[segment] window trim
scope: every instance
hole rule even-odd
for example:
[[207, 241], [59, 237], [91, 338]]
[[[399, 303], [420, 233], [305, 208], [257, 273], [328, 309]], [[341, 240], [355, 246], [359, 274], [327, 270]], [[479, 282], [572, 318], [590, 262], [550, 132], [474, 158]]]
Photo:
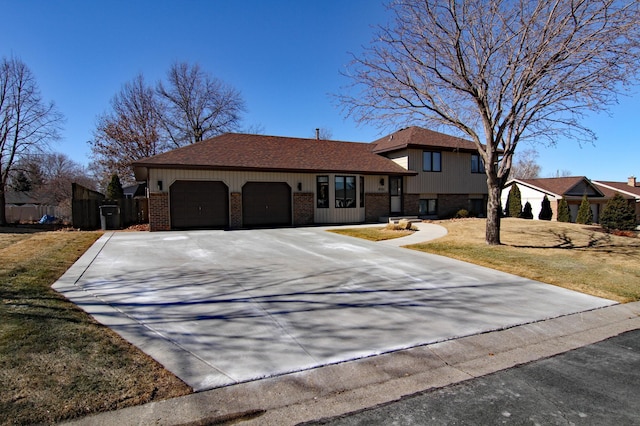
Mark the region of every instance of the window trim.
[[[334, 179], [334, 187], [335, 191], [334, 196], [335, 204], [335, 208], [356, 208], [357, 204], [357, 185], [356, 176], [352, 175], [336, 175]], [[349, 199], [347, 189], [347, 181], [350, 177], [353, 181], [353, 194], [352, 203], [347, 202]], [[344, 197], [340, 199], [338, 196], [338, 192], [337, 185], [340, 179], [342, 180], [344, 195]]]
[[[316, 208], [322, 208], [322, 209], [330, 207], [330, 198], [329, 189], [330, 180], [328, 175], [316, 175]], [[324, 198], [320, 197], [322, 192], [321, 187], [326, 185], [326, 193]], [[319, 180], [324, 177], [327, 180], [322, 182]], [[321, 201], [326, 201], [323, 206], [321, 205]]]
[[[482, 158], [479, 154], [471, 154], [471, 173], [476, 174], [486, 174], [484, 162]], [[475, 163], [475, 165], [474, 163], [474, 159], [477, 159]], [[476, 170], [474, 171], [474, 164]]]
[[[424, 172], [431, 172], [438, 173], [442, 171], [442, 151], [432, 151], [424, 150], [422, 156], [423, 166], [422, 168]], [[438, 161], [437, 162], [437, 170], [434, 170], [434, 166], [436, 163], [434, 158], [434, 154], [437, 154]], [[425, 160], [426, 154], [429, 154], [429, 168], [427, 168], [427, 163]]]
[[[436, 216], [438, 213], [438, 199], [436, 198], [424, 198], [419, 200], [419, 204], [423, 201], [425, 202], [426, 206], [426, 210], [424, 213], [420, 212], [421, 215], [428, 216]], [[429, 210], [429, 202], [433, 200], [434, 206], [434, 210], [432, 211]]]

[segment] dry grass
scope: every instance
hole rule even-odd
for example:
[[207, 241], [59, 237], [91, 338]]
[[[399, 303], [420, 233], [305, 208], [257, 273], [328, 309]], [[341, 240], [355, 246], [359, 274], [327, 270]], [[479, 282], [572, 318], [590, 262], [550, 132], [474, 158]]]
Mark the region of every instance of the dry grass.
[[362, 228], [357, 228], [337, 229], [329, 230], [329, 232], [365, 239], [371, 241], [380, 241], [398, 238], [410, 235], [414, 232], [414, 230], [410, 230], [391, 227], [366, 227]]
[[149, 357], [100, 324], [49, 287], [101, 234], [93, 232], [68, 232], [6, 233], [6, 229], [0, 235], [0, 400], [0, 424], [48, 424], [97, 412], [111, 410], [190, 393], [191, 389]]
[[573, 224], [503, 218], [501, 234], [502, 246], [487, 246], [484, 241], [485, 231], [485, 221], [481, 219], [442, 221], [437, 223], [447, 228], [449, 233], [446, 237], [426, 243], [408, 246], [413, 249], [455, 258], [517, 275], [589, 294], [622, 302], [640, 301], [640, 239], [604, 234], [599, 227]]

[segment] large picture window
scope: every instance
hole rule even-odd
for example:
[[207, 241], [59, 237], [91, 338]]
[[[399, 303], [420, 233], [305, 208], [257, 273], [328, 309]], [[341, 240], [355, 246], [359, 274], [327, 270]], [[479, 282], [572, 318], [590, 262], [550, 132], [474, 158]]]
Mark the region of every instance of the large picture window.
[[355, 176], [335, 176], [335, 208], [356, 208], [356, 180]]
[[423, 151], [423, 171], [434, 172], [441, 172], [441, 152]]
[[329, 208], [329, 176], [317, 176], [317, 208]]
[[485, 169], [483, 160], [482, 159], [479, 154], [472, 154], [471, 157], [471, 172], [474, 173], [485, 173]]

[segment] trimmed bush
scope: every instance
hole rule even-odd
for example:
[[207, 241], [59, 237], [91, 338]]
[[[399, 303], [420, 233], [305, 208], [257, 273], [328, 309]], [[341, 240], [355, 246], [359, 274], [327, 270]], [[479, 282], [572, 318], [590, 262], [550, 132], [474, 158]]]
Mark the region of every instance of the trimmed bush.
[[593, 224], [593, 215], [588, 198], [585, 193], [582, 199], [578, 212], [576, 220], [576, 223], [581, 224]]
[[571, 220], [571, 214], [566, 200], [564, 197], [559, 201], [558, 206], [558, 214], [557, 221], [560, 222], [570, 222]]
[[508, 208], [507, 216], [512, 217], [520, 217], [522, 213], [521, 193], [517, 185], [515, 182], [512, 186], [508, 196], [507, 208]]
[[617, 192], [606, 204], [600, 216], [600, 225], [607, 231], [617, 230], [624, 231], [630, 231], [635, 229], [637, 224], [634, 208]]
[[468, 210], [464, 209], [461, 209], [456, 212], [455, 218], [466, 218], [470, 217], [470, 214]]
[[521, 218], [526, 219], [533, 219], [532, 207], [530, 203], [528, 202], [526, 202], [524, 206], [523, 211], [521, 215]]
[[551, 204], [547, 196], [545, 195], [542, 201], [541, 205], [541, 209], [540, 213], [538, 217], [541, 220], [545, 220], [549, 221], [551, 220], [553, 216], [553, 212], [551, 206]]

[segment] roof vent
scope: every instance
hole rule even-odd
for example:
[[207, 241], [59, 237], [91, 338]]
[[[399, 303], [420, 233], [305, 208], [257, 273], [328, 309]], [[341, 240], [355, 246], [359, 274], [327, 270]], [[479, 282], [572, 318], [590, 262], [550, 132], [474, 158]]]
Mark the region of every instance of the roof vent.
[[318, 128], [315, 129], [316, 135], [316, 140], [320, 140], [320, 129]]

